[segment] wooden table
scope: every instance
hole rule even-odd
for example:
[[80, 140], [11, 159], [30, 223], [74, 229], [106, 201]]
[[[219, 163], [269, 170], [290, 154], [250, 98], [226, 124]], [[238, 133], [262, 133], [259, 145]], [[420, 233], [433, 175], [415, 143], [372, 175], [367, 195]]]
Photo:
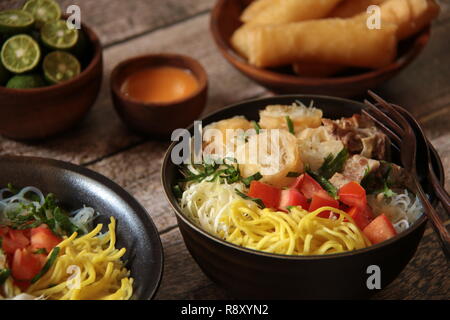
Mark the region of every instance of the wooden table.
[[[97, 102], [85, 121], [69, 132], [43, 142], [35, 143], [23, 143], [0, 138], [0, 154], [32, 155], [60, 159], [85, 166], [110, 178], [130, 192], [149, 212], [160, 232], [165, 254], [164, 276], [156, 299], [209, 299], [228, 298], [225, 293], [205, 276], [187, 251], [176, 224], [176, 219], [166, 202], [160, 182], [160, 168], [164, 152], [169, 144], [144, 138], [128, 131], [121, 122], [113, 109], [109, 91], [109, 76], [113, 67], [122, 60], [132, 56], [153, 52], [171, 52], [189, 55], [199, 60], [207, 70], [210, 82], [209, 99], [206, 113], [240, 100], [270, 95], [266, 90], [243, 76], [231, 67], [218, 52], [209, 33], [209, 12], [215, 2], [211, 0], [61, 0], [61, 5], [77, 4], [81, 7], [82, 19], [98, 33], [104, 46], [105, 69], [102, 88]], [[438, 20], [434, 23], [431, 42], [419, 58], [406, 70], [394, 79], [376, 90], [383, 98], [407, 107], [419, 120], [442, 158], [447, 176], [450, 178], [450, 0], [441, 1], [442, 11]], [[432, 231], [428, 227], [416, 255], [395, 282], [375, 296], [376, 299], [450, 299], [450, 283], [448, 266]], [[1, 0], [0, 9], [19, 5], [24, 1], [10, 0]], [[450, 186], [450, 179], [446, 178], [447, 191]]]

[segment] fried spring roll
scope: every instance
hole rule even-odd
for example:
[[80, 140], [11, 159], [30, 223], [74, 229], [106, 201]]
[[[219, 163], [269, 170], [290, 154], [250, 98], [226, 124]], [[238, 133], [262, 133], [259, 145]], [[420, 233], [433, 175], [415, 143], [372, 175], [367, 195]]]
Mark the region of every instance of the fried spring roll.
[[272, 67], [285, 65], [300, 61], [305, 61], [368, 68], [377, 68], [382, 67], [392, 62], [396, 55], [396, 25], [384, 23], [381, 29], [369, 30], [364, 19], [344, 19], [334, 18], [330, 19], [314, 20], [281, 25], [265, 26], [259, 26], [248, 30], [247, 54], [250, 63], [258, 67]]
[[379, 5], [388, 0], [344, 0], [330, 13], [329, 17], [346, 18], [353, 17], [361, 13], [366, 12], [368, 7], [372, 5]]
[[241, 21], [251, 24], [277, 24], [295, 22], [321, 18], [326, 17], [341, 0], [263, 0], [259, 0], [249, 6], [247, 11], [246, 9], [241, 17]]
[[248, 5], [243, 12], [240, 17], [242, 22], [247, 22], [251, 20], [261, 12], [266, 9], [272, 6], [274, 2], [273, 0], [255, 0]]
[[[381, 13], [381, 18], [383, 22], [391, 23], [397, 25], [397, 38], [400, 40], [407, 38], [416, 33], [429, 24], [432, 20], [438, 16], [440, 9], [438, 4], [433, 0], [388, 0], [380, 5]], [[362, 13], [358, 16], [366, 20], [369, 16], [369, 13]]]
[[249, 49], [249, 32], [255, 27], [247, 24], [244, 24], [234, 32], [230, 40], [231, 43], [233, 47], [239, 54], [248, 59]]
[[[320, 78], [332, 76], [346, 69], [346, 67], [341, 65], [319, 63], [297, 62], [292, 66], [295, 73], [301, 76], [306, 77]], [[379, 5], [388, 0], [343, 0], [330, 12], [329, 17], [342, 18], [350, 18], [367, 11], [367, 8], [372, 5]]]

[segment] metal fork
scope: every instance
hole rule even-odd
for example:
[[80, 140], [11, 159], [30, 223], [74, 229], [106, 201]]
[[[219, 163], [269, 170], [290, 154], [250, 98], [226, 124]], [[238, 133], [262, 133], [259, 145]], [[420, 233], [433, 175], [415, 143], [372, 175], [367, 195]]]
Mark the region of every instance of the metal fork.
[[428, 168], [418, 165], [417, 170], [423, 171], [424, 175], [427, 176], [432, 185], [436, 195], [441, 202], [442, 206], [446, 210], [447, 214], [450, 214], [450, 196], [439, 181], [432, 166], [431, 158], [430, 153], [432, 146], [426, 137], [421, 127], [415, 118], [406, 110], [399, 106], [395, 105], [394, 106], [409, 122], [416, 134], [417, 140], [420, 145], [424, 146], [424, 152], [417, 154], [417, 159], [420, 159], [420, 163], [428, 163]]
[[390, 104], [371, 91], [368, 91], [369, 94], [381, 107], [375, 105], [366, 99], [365, 104], [369, 107], [364, 113], [376, 122], [391, 139], [394, 142], [400, 147], [400, 154], [401, 162], [405, 170], [412, 176], [415, 189], [425, 208], [426, 213], [431, 222], [433, 228], [437, 234], [442, 248], [448, 260], [450, 260], [450, 235], [441, 219], [436, 211], [429, 201], [418, 179], [416, 163], [417, 144], [416, 136], [409, 122]]

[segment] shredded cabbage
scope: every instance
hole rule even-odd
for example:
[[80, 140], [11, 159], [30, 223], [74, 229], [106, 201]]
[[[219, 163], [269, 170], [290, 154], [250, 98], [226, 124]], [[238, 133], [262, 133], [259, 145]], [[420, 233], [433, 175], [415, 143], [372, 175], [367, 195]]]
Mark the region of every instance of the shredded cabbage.
[[206, 181], [201, 182], [190, 184], [183, 193], [180, 203], [182, 209], [186, 216], [192, 220], [196, 224], [206, 231], [216, 235], [227, 235], [227, 227], [219, 220], [234, 200], [243, 200], [236, 192], [235, 189], [245, 193], [245, 187], [243, 183], [238, 183], [228, 184], [217, 181], [210, 182]]

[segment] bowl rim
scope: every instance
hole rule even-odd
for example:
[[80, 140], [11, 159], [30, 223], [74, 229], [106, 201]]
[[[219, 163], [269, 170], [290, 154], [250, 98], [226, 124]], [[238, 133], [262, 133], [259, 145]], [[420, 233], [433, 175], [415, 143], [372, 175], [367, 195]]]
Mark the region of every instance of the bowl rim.
[[92, 47], [93, 51], [93, 55], [87, 67], [79, 74], [75, 77], [69, 80], [64, 82], [43, 87], [34, 88], [26, 89], [20, 89], [8, 88], [4, 86], [0, 86], [0, 94], [19, 94], [24, 95], [29, 94], [29, 95], [45, 93], [68, 88], [76, 83], [81, 82], [91, 76], [94, 69], [101, 63], [103, 50], [100, 40], [97, 34], [92, 29], [82, 22], [81, 25], [83, 30], [87, 36]]
[[103, 175], [97, 172], [82, 166], [77, 165], [64, 161], [49, 158], [30, 156], [6, 155], [0, 155], [0, 161], [5, 160], [15, 162], [32, 162], [41, 166], [46, 166], [58, 169], [70, 171], [92, 180], [109, 189], [130, 206], [132, 207], [135, 214], [143, 225], [144, 229], [154, 233], [157, 237], [153, 237], [154, 241], [152, 248], [155, 252], [157, 256], [157, 260], [155, 260], [155, 269], [157, 282], [151, 287], [145, 291], [143, 297], [137, 297], [138, 300], [150, 300], [154, 297], [160, 286], [164, 267], [164, 255], [162, 243], [159, 234], [158, 230], [151, 217], [147, 211], [132, 195], [119, 185]]
[[[166, 199], [175, 213], [178, 221], [179, 228], [180, 226], [179, 220], [198, 233], [219, 245], [224, 245], [233, 250], [237, 250], [242, 252], [275, 259], [294, 260], [304, 261], [307, 260], [324, 260], [342, 258], [362, 254], [366, 254], [371, 251], [380, 249], [389, 245], [407, 236], [422, 226], [427, 220], [427, 216], [425, 213], [406, 230], [398, 234], [392, 238], [382, 242], [365, 248], [337, 253], [318, 255], [291, 255], [270, 253], [248, 248], [242, 247], [222, 239], [204, 230], [192, 222], [184, 215], [175, 198], [174, 198], [172, 189], [165, 173], [169, 164], [171, 152], [178, 141], [173, 141], [168, 148], [164, 157], [161, 169], [161, 181]], [[240, 107], [245, 104], [249, 104], [262, 101], [281, 98], [296, 100], [297, 99], [325, 99], [360, 105], [362, 107], [366, 107], [363, 103], [354, 100], [343, 98], [324, 95], [300, 94], [286, 94], [260, 98], [250, 99], [237, 102], [210, 113], [199, 119], [203, 121], [219, 113], [232, 109]], [[441, 159], [438, 154], [433, 153], [436, 158], [438, 168], [440, 172], [440, 181], [442, 185], [445, 178]], [[186, 130], [191, 130], [194, 125], [190, 125]]]
[[246, 74], [250, 73], [252, 77], [256, 77], [259, 79], [269, 80], [279, 84], [288, 83], [291, 85], [307, 86], [328, 85], [347, 84], [375, 78], [379, 77], [385, 74], [399, 70], [406, 66], [414, 60], [424, 48], [429, 41], [431, 34], [431, 23], [426, 26], [416, 34], [405, 40], [413, 41], [411, 49], [401, 55], [397, 55], [396, 59], [388, 65], [377, 69], [371, 70], [353, 75], [332, 77], [306, 77], [295, 75], [286, 74], [268, 69], [256, 67], [250, 64], [231, 47], [226, 40], [221, 37], [218, 25], [218, 16], [220, 15], [226, 0], [218, 0], [212, 10], [210, 18], [210, 28], [214, 41], [224, 57], [235, 67], [242, 72]]
[[[149, 53], [128, 58], [118, 63], [112, 70], [110, 78], [110, 87], [113, 93], [122, 101], [147, 108], [173, 107], [189, 101], [199, 96], [207, 89], [208, 83], [208, 77], [206, 71], [199, 61], [192, 57], [186, 55], [174, 53]], [[153, 61], [159, 59], [168, 61], [153, 66], [173, 66], [172, 63], [166, 63], [170, 60], [174, 60], [182, 62], [185, 66], [179, 69], [187, 69], [194, 76], [198, 83], [198, 85], [195, 90], [185, 97], [165, 102], [143, 102], [125, 95], [121, 89], [122, 82], [119, 82], [118, 76], [120, 72], [126, 70], [131, 65], [139, 61]], [[197, 70], [193, 70], [195, 67]]]

